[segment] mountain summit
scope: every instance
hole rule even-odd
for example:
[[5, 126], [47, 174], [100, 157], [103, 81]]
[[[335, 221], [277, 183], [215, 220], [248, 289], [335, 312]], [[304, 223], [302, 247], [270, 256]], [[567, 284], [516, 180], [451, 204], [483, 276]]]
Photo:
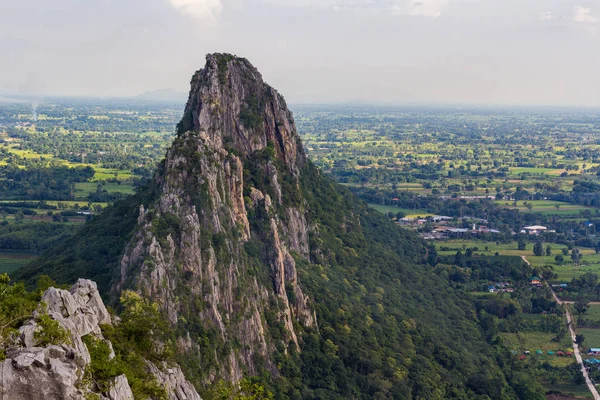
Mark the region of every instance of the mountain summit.
[[156, 303], [171, 327], [177, 360], [188, 377], [202, 393], [221, 379], [238, 382], [248, 377], [265, 385], [279, 399], [361, 399], [384, 398], [445, 399], [515, 399], [529, 390], [526, 379], [514, 373], [517, 361], [498, 343], [490, 347], [478, 326], [477, 313], [469, 297], [449, 287], [446, 269], [427, 264], [433, 250], [412, 233], [401, 229], [323, 175], [305, 156], [294, 122], [282, 96], [264, 82], [259, 72], [245, 59], [225, 54], [210, 54], [204, 68], [193, 75], [188, 102], [175, 139], [152, 180], [141, 192], [111, 207], [84, 226], [77, 234], [17, 273], [16, 277], [31, 280], [44, 273], [61, 282], [74, 282], [79, 276], [96, 280], [104, 296], [115, 300], [127, 288]]
[[216, 146], [227, 146], [243, 154], [249, 154], [265, 148], [269, 143], [273, 144], [277, 157], [284, 161], [292, 171], [296, 172], [306, 159], [292, 116], [282, 96], [274, 89], [264, 82], [260, 73], [248, 60], [227, 54], [209, 54], [206, 58], [206, 65], [192, 77], [191, 90], [182, 121], [178, 125], [177, 129], [180, 134], [190, 131], [201, 131], [206, 133]]

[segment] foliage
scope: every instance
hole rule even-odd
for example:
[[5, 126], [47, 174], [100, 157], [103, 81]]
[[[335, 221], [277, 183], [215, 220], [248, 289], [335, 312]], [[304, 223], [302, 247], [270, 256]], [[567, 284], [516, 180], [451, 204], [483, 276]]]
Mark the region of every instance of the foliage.
[[11, 284], [8, 274], [0, 274], [0, 345], [4, 346], [10, 341], [12, 333], [27, 319], [31, 317], [34, 310], [38, 307], [41, 291], [33, 292], [27, 292], [23, 283]]
[[74, 184], [78, 182], [85, 182], [92, 178], [95, 172], [92, 167], [80, 167], [76, 168], [60, 167], [23, 169], [12, 166], [0, 167], [0, 177], [5, 178], [0, 180], [0, 199], [21, 200], [68, 200], [73, 199]]
[[274, 398], [272, 394], [261, 385], [249, 379], [245, 378], [237, 384], [230, 383], [223, 380], [219, 380], [204, 397], [207, 400], [269, 400]]
[[[55, 345], [70, 344], [71, 342], [70, 332], [61, 326], [59, 322], [53, 319], [47, 313], [43, 313], [36, 318], [37, 327], [33, 335], [39, 346]], [[44, 309], [43, 303], [40, 308]]]
[[145, 360], [153, 361], [160, 366], [162, 362], [170, 360], [171, 346], [168, 337], [168, 325], [160, 314], [156, 305], [143, 298], [137, 293], [129, 291], [123, 291], [121, 298], [122, 313], [120, 322], [113, 325], [102, 326], [102, 330], [105, 336], [113, 345], [116, 356], [114, 361], [107, 362], [107, 345], [92, 338], [85, 339], [95, 348], [93, 354], [96, 358], [91, 367], [90, 374], [106, 380], [124, 373], [127, 377], [136, 399], [147, 399], [166, 400], [166, 392], [150, 373]]
[[153, 303], [134, 292], [130, 291], [125, 291], [121, 293], [120, 302], [123, 309], [121, 313], [122, 323], [118, 325], [118, 329], [114, 332], [117, 336], [118, 345], [127, 346], [134, 349], [150, 361], [165, 361], [169, 359], [171, 350], [166, 342], [169, 330], [169, 326], [160, 313], [157, 304]]
[[255, 93], [249, 94], [244, 103], [240, 112], [240, 116], [239, 117], [242, 124], [248, 129], [252, 129], [257, 128], [262, 121], [262, 108], [264, 108], [264, 105], [260, 103], [258, 98]]

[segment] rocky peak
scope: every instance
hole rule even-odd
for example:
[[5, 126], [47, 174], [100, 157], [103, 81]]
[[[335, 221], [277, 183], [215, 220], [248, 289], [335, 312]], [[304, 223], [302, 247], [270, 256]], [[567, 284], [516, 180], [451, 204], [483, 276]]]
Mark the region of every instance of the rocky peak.
[[235, 150], [239, 154], [249, 154], [272, 146], [278, 158], [285, 162], [295, 175], [306, 159], [291, 113], [288, 109], [284, 99], [277, 91], [264, 82], [261, 74], [248, 60], [228, 54], [207, 54], [205, 67], [194, 74], [191, 83], [191, 90], [182, 120], [177, 127], [179, 135], [188, 131], [205, 132], [213, 143], [222, 148]]
[[193, 76], [189, 98], [182, 121], [178, 124], [178, 135], [155, 176], [155, 198], [145, 207], [141, 207], [136, 228], [120, 262], [120, 269], [112, 289], [114, 297], [128, 287], [160, 304], [162, 311], [177, 332], [184, 333], [177, 338], [179, 350], [202, 366], [201, 371], [189, 371], [208, 384], [222, 378], [238, 381], [245, 375], [260, 374], [266, 367], [274, 376], [278, 375], [274, 354], [287, 352], [290, 345], [299, 350], [304, 329], [316, 328], [317, 321], [309, 300], [298, 283], [296, 259], [309, 257], [308, 229], [299, 180], [306, 158], [289, 111], [282, 96], [264, 82], [260, 73], [245, 59], [223, 54], [208, 54], [205, 67]]

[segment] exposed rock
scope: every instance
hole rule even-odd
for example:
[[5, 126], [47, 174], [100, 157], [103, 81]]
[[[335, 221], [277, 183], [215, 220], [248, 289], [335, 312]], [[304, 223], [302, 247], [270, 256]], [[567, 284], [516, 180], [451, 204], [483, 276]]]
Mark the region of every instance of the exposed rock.
[[30, 348], [16, 349], [6, 352], [7, 359], [0, 365], [2, 381], [0, 382], [2, 399], [22, 400], [46, 399], [44, 400], [84, 399], [84, 392], [76, 387], [76, 383], [82, 378], [83, 371], [68, 355], [66, 351], [58, 351], [55, 347], [39, 348]]
[[206, 58], [205, 68], [197, 72], [192, 78], [190, 94], [182, 121], [178, 127], [181, 133], [188, 131], [202, 131], [207, 133], [211, 142], [222, 148], [227, 144], [241, 154], [248, 154], [264, 149], [268, 143], [273, 143], [278, 157], [283, 160], [294, 173], [298, 173], [298, 168], [305, 162], [306, 158], [298, 136], [292, 116], [282, 96], [274, 89], [265, 83], [257, 69], [245, 59], [225, 54], [209, 54]]
[[[82, 340], [83, 336], [91, 334], [102, 340], [101, 324], [111, 324], [111, 318], [100, 297], [95, 282], [80, 279], [67, 291], [49, 287], [43, 295], [41, 304], [44, 308], [36, 311], [36, 315], [19, 329], [19, 335], [22, 347], [9, 349], [6, 353], [6, 358], [0, 365], [0, 399], [15, 400], [64, 400], [84, 400], [94, 393], [100, 397], [112, 400], [133, 400], [133, 395], [126, 376], [122, 375], [114, 378], [106, 393], [100, 393], [97, 388], [86, 384], [83, 380], [86, 368], [91, 360], [89, 352]], [[53, 344], [39, 348], [35, 334], [39, 328], [35, 318], [45, 312], [69, 333], [70, 341], [59, 346]], [[201, 399], [193, 387], [185, 378], [178, 367], [172, 367], [173, 375], [170, 381], [172, 385], [164, 387], [172, 400]], [[106, 341], [111, 349], [110, 359], [115, 357], [110, 341]], [[148, 362], [150, 370], [154, 373], [155, 367]], [[188, 397], [176, 397], [182, 392]]]
[[112, 384], [109, 389], [108, 394], [108, 398], [111, 400], [133, 400], [134, 398], [133, 394], [126, 376], [124, 375], [120, 375], [114, 379]]
[[148, 366], [151, 372], [155, 377], [160, 385], [168, 391], [170, 400], [200, 400], [200, 397], [193, 386], [186, 379], [178, 365], [169, 367], [167, 365], [163, 365], [163, 369], [159, 369], [156, 365], [148, 362]]

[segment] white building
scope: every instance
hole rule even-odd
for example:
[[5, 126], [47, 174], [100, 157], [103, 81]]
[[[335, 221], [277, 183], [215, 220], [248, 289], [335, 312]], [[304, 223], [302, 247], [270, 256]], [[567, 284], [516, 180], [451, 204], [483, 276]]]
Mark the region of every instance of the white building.
[[524, 227], [521, 231], [521, 233], [533, 234], [536, 235], [541, 233], [545, 231], [547, 231], [548, 228], [544, 226], [539, 226], [535, 225], [533, 226], [528, 226]]

